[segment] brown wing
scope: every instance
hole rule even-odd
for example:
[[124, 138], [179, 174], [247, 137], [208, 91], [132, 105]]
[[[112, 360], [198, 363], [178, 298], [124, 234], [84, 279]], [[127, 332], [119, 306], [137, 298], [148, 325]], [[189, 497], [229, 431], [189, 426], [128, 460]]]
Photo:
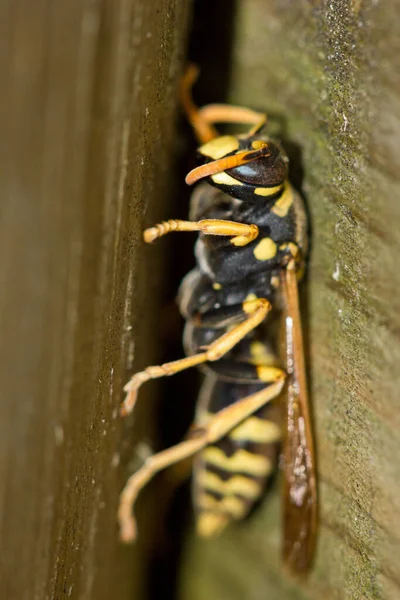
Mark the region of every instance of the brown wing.
[[311, 420], [309, 411], [304, 359], [303, 342], [299, 306], [297, 279], [294, 261], [291, 261], [282, 276], [282, 286], [285, 309], [285, 357], [288, 376], [287, 395], [287, 427], [284, 448], [283, 530], [284, 542], [283, 553], [285, 562], [292, 571], [303, 572], [309, 568], [314, 553], [317, 515], [316, 481]]

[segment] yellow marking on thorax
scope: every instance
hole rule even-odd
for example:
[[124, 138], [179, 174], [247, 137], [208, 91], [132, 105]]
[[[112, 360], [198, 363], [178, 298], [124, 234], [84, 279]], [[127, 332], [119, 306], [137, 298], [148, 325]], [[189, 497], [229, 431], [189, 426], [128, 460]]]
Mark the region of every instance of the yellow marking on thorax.
[[201, 510], [212, 510], [218, 512], [224, 512], [237, 519], [242, 518], [248, 511], [248, 506], [240, 499], [233, 496], [226, 496], [218, 499], [211, 495], [203, 492], [196, 499], [196, 503]]
[[282, 194], [279, 199], [278, 198], [272, 207], [270, 211], [278, 216], [282, 217], [286, 216], [289, 210], [293, 203], [294, 199], [294, 194], [292, 189], [289, 183], [286, 183], [285, 188]]
[[215, 160], [223, 157], [239, 148], [239, 141], [236, 137], [227, 135], [228, 136], [221, 136], [210, 141], [199, 148], [200, 153]]
[[277, 249], [276, 243], [270, 238], [264, 238], [257, 244], [253, 251], [254, 256], [257, 260], [264, 261], [271, 259], [276, 255]]
[[238, 180], [235, 179], [231, 176], [225, 172], [221, 172], [211, 176], [211, 179], [217, 184], [225, 185], [230, 186], [241, 186], [244, 184]]
[[255, 499], [261, 494], [261, 487], [259, 483], [248, 477], [240, 475], [236, 475], [226, 480], [221, 479], [216, 473], [204, 469], [197, 474], [198, 484], [209, 490], [226, 496], [239, 495], [249, 499]]
[[216, 282], [212, 285], [213, 289], [217, 290], [221, 290], [222, 289], [222, 285], [220, 283]]
[[274, 443], [281, 439], [281, 428], [276, 424], [270, 421], [264, 420], [253, 416], [248, 418], [241, 424], [231, 431], [229, 438], [236, 441], [242, 441], [249, 440], [253, 442], [266, 443]]
[[265, 456], [254, 454], [242, 449], [239, 450], [229, 457], [219, 448], [214, 446], [207, 447], [200, 456], [206, 461], [215, 466], [230, 472], [242, 472], [247, 473], [250, 475], [263, 477], [269, 474], [272, 470], [272, 465], [270, 460]]
[[254, 193], [256, 195], [264, 197], [272, 196], [276, 194], [283, 189], [283, 184], [282, 184], [277, 186], [266, 188], [268, 187], [263, 187], [255, 188]]

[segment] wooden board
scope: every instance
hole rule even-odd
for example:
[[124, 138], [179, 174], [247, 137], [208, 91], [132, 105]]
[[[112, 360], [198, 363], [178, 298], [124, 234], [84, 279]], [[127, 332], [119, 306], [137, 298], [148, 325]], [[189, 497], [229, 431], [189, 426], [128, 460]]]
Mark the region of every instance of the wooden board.
[[[171, 0], [164, 3], [140, 0], [10, 2], [2, 5], [0, 24], [2, 99], [1, 123], [0, 290], [0, 458], [1, 491], [0, 496], [0, 598], [12, 600], [141, 598], [145, 571], [146, 551], [122, 548], [118, 542], [115, 516], [118, 493], [127, 474], [127, 468], [117, 469], [121, 454], [131, 454], [130, 433], [121, 447], [118, 411], [122, 389], [135, 354], [147, 363], [155, 360], [153, 335], [160, 301], [157, 268], [165, 264], [165, 245], [143, 259], [141, 235], [146, 207], [148, 223], [163, 217], [169, 204], [178, 81], [182, 66], [189, 5], [183, 0]], [[137, 420], [145, 428], [144, 410]]]

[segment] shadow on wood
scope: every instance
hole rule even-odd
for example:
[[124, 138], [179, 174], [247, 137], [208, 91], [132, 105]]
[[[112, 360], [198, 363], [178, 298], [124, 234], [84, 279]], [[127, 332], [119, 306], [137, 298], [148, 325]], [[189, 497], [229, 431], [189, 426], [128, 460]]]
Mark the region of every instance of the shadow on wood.
[[[2, 19], [3, 105], [2, 201], [0, 231], [1, 322], [2, 340], [0, 361], [1, 413], [1, 570], [0, 597], [10, 599], [41, 598], [137, 598], [142, 597], [145, 547], [124, 548], [118, 543], [115, 517], [117, 497], [127, 472], [117, 473], [120, 454], [132, 453], [130, 438], [121, 449], [118, 410], [122, 385], [136, 355], [147, 363], [155, 360], [155, 318], [160, 301], [159, 289], [165, 252], [161, 248], [142, 260], [141, 230], [147, 206], [149, 219], [158, 220], [168, 202], [173, 162], [177, 87], [182, 67], [189, 6], [184, 1], [172, 0], [166, 3], [103, 0], [96, 3], [20, 3]], [[147, 411], [141, 409], [136, 428], [144, 431]]]

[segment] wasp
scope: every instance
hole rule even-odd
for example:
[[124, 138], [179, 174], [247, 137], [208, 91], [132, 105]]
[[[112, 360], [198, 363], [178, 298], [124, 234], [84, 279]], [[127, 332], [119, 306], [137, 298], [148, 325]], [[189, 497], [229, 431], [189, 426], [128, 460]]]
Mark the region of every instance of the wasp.
[[[180, 310], [186, 322], [183, 340], [186, 357], [157, 366], [150, 366], [134, 375], [124, 388], [127, 393], [121, 409], [124, 416], [134, 409], [139, 388], [148, 380], [172, 375], [196, 365], [205, 373], [194, 425], [181, 443], [148, 457], [142, 467], [130, 477], [121, 495], [118, 515], [122, 540], [131, 541], [137, 536], [133, 507], [140, 491], [159, 471], [190, 457], [194, 457], [194, 498], [198, 534], [208, 537], [218, 534], [231, 522], [245, 517], [259, 498], [272, 473], [281, 447], [284, 477], [283, 490], [283, 555], [285, 563], [295, 572], [304, 572], [310, 567], [315, 544], [317, 513], [316, 482], [312, 427], [308, 399], [298, 287], [304, 272], [307, 255], [307, 218], [302, 198], [288, 181], [288, 158], [279, 144], [262, 133], [267, 116], [243, 107], [213, 104], [198, 108], [192, 100], [191, 89], [197, 77], [197, 68], [191, 65], [182, 81], [181, 102], [200, 144], [198, 151], [199, 165], [186, 176], [188, 185], [201, 181], [191, 197], [189, 220], [170, 220], [144, 230], [144, 241], [149, 243], [171, 232], [199, 232], [195, 253], [197, 265], [183, 280], [178, 295]], [[249, 126], [245, 134], [220, 136], [215, 123], [234, 123]]]

